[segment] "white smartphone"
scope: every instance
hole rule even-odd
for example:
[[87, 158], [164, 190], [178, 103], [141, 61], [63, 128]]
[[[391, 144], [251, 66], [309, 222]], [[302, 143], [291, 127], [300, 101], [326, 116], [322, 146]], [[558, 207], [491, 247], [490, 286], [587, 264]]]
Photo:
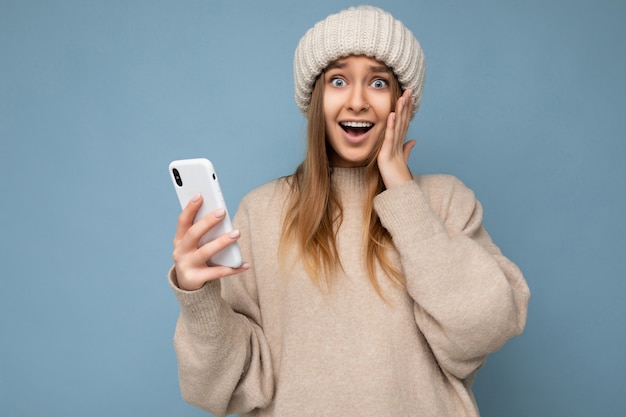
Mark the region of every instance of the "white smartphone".
[[[193, 159], [177, 160], [170, 163], [169, 171], [181, 208], [186, 207], [191, 198], [200, 193], [203, 198], [203, 202], [194, 219], [194, 223], [205, 217], [218, 208], [222, 208], [226, 210], [225, 218], [201, 238], [198, 248], [224, 234], [230, 232], [233, 228], [214, 166], [208, 159], [202, 158]], [[239, 268], [242, 264], [242, 257], [238, 243], [234, 242], [213, 256], [209, 261], [213, 264], [227, 266], [233, 268]]]

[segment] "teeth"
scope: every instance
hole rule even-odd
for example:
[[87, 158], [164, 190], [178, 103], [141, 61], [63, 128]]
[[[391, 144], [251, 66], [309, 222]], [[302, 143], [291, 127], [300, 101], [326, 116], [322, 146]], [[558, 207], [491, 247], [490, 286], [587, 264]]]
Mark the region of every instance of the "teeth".
[[372, 124], [374, 123], [364, 122], [341, 122], [341, 125], [345, 127], [358, 128], [368, 128], [374, 125]]

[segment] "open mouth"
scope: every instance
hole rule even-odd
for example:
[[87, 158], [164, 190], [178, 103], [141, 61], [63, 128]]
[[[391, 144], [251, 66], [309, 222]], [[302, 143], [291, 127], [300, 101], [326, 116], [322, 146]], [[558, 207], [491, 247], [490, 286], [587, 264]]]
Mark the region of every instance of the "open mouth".
[[369, 122], [340, 122], [340, 125], [343, 130], [350, 135], [354, 135], [356, 136], [361, 135], [367, 132], [372, 128], [374, 124]]

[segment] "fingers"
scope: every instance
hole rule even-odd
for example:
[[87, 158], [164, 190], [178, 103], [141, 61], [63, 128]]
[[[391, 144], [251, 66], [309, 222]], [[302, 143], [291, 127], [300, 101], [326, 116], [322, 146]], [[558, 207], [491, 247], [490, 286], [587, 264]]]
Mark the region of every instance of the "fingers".
[[186, 230], [187, 232], [180, 243], [186, 247], [194, 248], [198, 247], [199, 243], [203, 236], [224, 219], [226, 211], [222, 208], [215, 210], [199, 220]]
[[176, 236], [174, 240], [174, 246], [184, 251], [188, 251], [195, 250], [198, 246], [201, 239], [207, 232], [224, 219], [226, 211], [221, 208], [216, 210], [194, 223], [194, 219], [201, 203], [191, 201], [181, 214], [179, 218]]
[[405, 143], [405, 140], [411, 118], [414, 100], [411, 96], [411, 90], [406, 90], [398, 100], [395, 111], [390, 113], [387, 120], [387, 124], [383, 141], [377, 160], [379, 169], [386, 187], [388, 189], [400, 184], [411, 180], [412, 176], [408, 167], [408, 161], [411, 151], [415, 144], [415, 140], [410, 140]]
[[196, 196], [188, 204], [179, 215], [177, 228], [173, 241], [174, 247], [172, 255], [176, 272], [177, 284], [179, 288], [190, 291], [199, 289], [208, 281], [236, 274], [249, 269], [249, 264], [245, 263], [240, 268], [233, 268], [207, 264], [208, 260], [220, 251], [238, 240], [241, 232], [235, 230], [220, 236], [198, 248], [199, 241], [206, 233], [223, 220], [226, 214], [225, 209], [217, 209], [194, 224], [194, 219], [202, 203], [202, 196]]
[[178, 218], [177, 228], [175, 233], [174, 242], [174, 246], [176, 246], [178, 242], [182, 240], [189, 228], [193, 225], [193, 221], [198, 211], [202, 204], [202, 194], [197, 194], [192, 198], [184, 209], [183, 209]]
[[184, 269], [176, 265], [176, 274], [177, 286], [181, 289], [187, 291], [195, 291], [200, 289], [208, 282], [223, 278], [243, 272], [249, 269], [250, 265], [248, 263], [244, 263], [240, 268], [232, 268], [225, 266], [209, 266], [205, 265], [201, 268], [189, 269]]
[[[240, 236], [239, 230], [234, 230], [203, 245], [199, 248], [189, 248], [182, 246], [181, 242], [185, 242], [187, 238], [183, 238], [174, 249], [173, 254], [174, 263], [177, 277], [177, 283], [179, 288], [190, 291], [199, 289], [209, 281], [222, 278], [242, 272], [249, 269], [250, 265], [247, 263], [242, 264], [240, 268], [231, 268], [226, 266], [214, 265], [208, 263], [211, 258], [220, 251], [238, 240]], [[191, 241], [196, 241], [198, 240], [195, 236]], [[214, 217], [210, 214], [207, 218]], [[195, 225], [189, 229], [191, 231]], [[213, 223], [212, 219], [209, 223]]]
[[194, 254], [195, 262], [199, 264], [205, 264], [215, 255], [223, 249], [237, 241], [240, 236], [240, 230], [233, 230], [214, 239], [208, 242], [197, 249]]
[[414, 100], [411, 96], [412, 91], [408, 88], [398, 100], [394, 120], [394, 140], [395, 150], [400, 151], [402, 150], [403, 145], [411, 118], [412, 111]]
[[249, 264], [245, 263], [239, 268], [232, 268], [225, 266], [220, 265], [208, 267], [202, 270], [204, 275], [197, 281], [199, 284], [196, 289], [200, 288], [207, 282], [212, 281], [223, 278], [243, 272], [249, 269]]
[[381, 150], [383, 153], [382, 158], [389, 159], [403, 155], [403, 150], [405, 138], [407, 133], [411, 118], [414, 100], [411, 96], [411, 90], [406, 90], [398, 100], [396, 105], [395, 112], [391, 112], [388, 117], [383, 146]]
[[411, 140], [406, 142], [403, 146], [403, 151], [404, 161], [407, 165], [412, 150], [416, 143], [416, 141], [415, 140]]
[[411, 118], [414, 100], [411, 96], [411, 90], [406, 90], [398, 100], [395, 111], [390, 113], [388, 117], [383, 143], [381, 150], [380, 159], [385, 160], [391, 160], [395, 158], [401, 159], [404, 155], [404, 143]]
[[[199, 243], [203, 236], [219, 223], [225, 216], [225, 209], [218, 209], [188, 227], [188, 221], [189, 213], [184, 212], [190, 207], [188, 205], [183, 211], [179, 217], [179, 224], [174, 242], [174, 246], [173, 257], [175, 262], [179, 262], [183, 258], [191, 259], [194, 264], [202, 264], [222, 249], [231, 244], [239, 238], [239, 231], [234, 230], [227, 234], [221, 236], [203, 245], [199, 248]], [[189, 212], [194, 213], [193, 206]]]

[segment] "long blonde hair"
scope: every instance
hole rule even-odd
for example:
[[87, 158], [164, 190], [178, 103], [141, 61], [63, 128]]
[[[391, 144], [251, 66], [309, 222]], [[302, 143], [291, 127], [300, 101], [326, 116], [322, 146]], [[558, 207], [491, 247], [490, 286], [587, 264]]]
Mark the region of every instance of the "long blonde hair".
[[[317, 79], [313, 88], [308, 115], [307, 138], [307, 149], [304, 161], [299, 165], [294, 174], [286, 178], [291, 188], [291, 193], [287, 213], [283, 224], [280, 250], [281, 260], [285, 259], [286, 251], [293, 246], [299, 249], [307, 273], [318, 286], [325, 289], [330, 289], [332, 273], [338, 268], [342, 268], [336, 245], [336, 234], [343, 217], [343, 209], [336, 193], [331, 184], [331, 168], [329, 164], [329, 146], [326, 140], [326, 129], [323, 108], [324, 82], [324, 72]], [[390, 262], [386, 253], [387, 248], [393, 247], [390, 234], [382, 225], [373, 207], [373, 198], [385, 189], [378, 167], [376, 157], [382, 144], [382, 136], [366, 161], [366, 181], [368, 186], [364, 209], [364, 224], [365, 257], [369, 278], [376, 291], [382, 296], [380, 285], [376, 277], [376, 265], [380, 264], [387, 277], [396, 285], [404, 288], [404, 279], [400, 270]], [[397, 79], [393, 75], [390, 85], [391, 89], [392, 111], [402, 92]]]

